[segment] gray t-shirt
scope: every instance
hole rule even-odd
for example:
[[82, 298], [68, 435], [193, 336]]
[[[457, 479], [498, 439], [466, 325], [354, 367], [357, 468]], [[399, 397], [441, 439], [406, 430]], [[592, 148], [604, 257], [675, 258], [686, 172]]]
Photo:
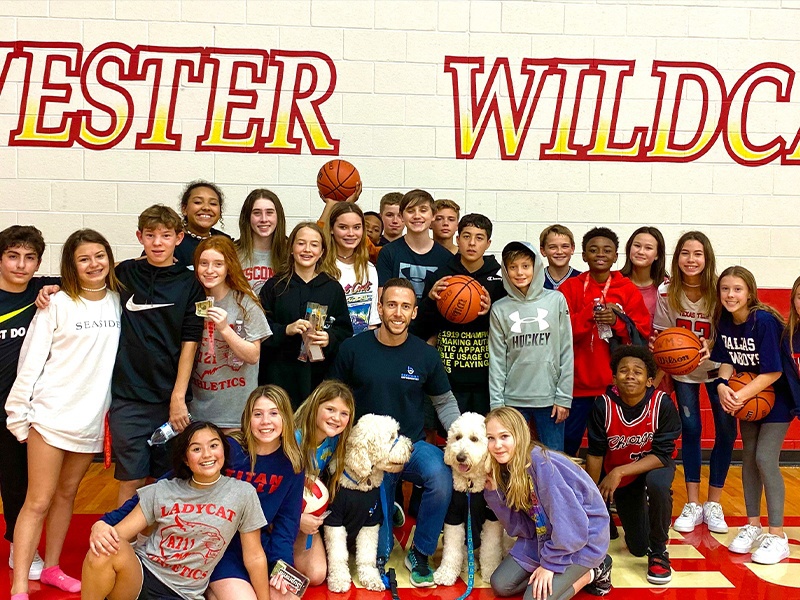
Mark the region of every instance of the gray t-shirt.
[[215, 485], [200, 489], [192, 487], [186, 479], [165, 479], [139, 489], [140, 506], [149, 526], [156, 525], [153, 533], [134, 549], [144, 565], [157, 578], [186, 600], [201, 600], [209, 582], [209, 577], [236, 532], [245, 533], [260, 529], [267, 524], [254, 487], [248, 483], [223, 476]]
[[[211, 421], [224, 428], [239, 427], [242, 413], [248, 396], [257, 387], [259, 364], [246, 364], [236, 357], [214, 325], [213, 345], [209, 333], [211, 321], [206, 318], [205, 323], [206, 327], [195, 360], [195, 364], [191, 379], [193, 400], [189, 409], [194, 419]], [[233, 326], [237, 319], [243, 320], [244, 333], [243, 337], [248, 341], [262, 340], [272, 335], [263, 310], [248, 296], [243, 296], [241, 301], [246, 311], [246, 316], [237, 303], [231, 290], [222, 300], [216, 302], [216, 306], [223, 308], [228, 314], [227, 319], [229, 326]]]
[[275, 269], [273, 265], [271, 250], [267, 251], [262, 251], [254, 250], [252, 260], [247, 260], [240, 254], [239, 256], [245, 277], [257, 296], [265, 282], [274, 275]]

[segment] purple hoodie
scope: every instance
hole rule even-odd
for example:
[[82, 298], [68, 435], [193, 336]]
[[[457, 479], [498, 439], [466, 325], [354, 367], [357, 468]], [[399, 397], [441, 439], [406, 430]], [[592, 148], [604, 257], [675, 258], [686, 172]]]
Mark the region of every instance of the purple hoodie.
[[584, 470], [573, 463], [566, 455], [535, 446], [531, 453], [531, 465], [528, 469], [537, 497], [546, 517], [546, 533], [538, 540], [534, 521], [527, 513], [511, 509], [506, 505], [503, 493], [499, 490], [484, 490], [485, 499], [509, 534], [518, 538], [509, 553], [523, 569], [532, 573], [539, 565], [558, 574], [563, 573], [572, 563], [591, 569], [600, 565], [607, 553], [609, 545], [609, 514], [596, 485]]

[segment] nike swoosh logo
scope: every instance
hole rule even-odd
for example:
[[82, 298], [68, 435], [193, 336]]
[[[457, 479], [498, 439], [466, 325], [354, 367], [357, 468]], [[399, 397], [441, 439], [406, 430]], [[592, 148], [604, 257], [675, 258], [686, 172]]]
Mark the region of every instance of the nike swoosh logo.
[[0, 323], [4, 322], [11, 319], [27, 310], [29, 308], [35, 305], [32, 303], [17, 310], [0, 316]]
[[142, 311], [173, 306], [175, 303], [163, 304], [136, 304], [133, 300], [133, 296], [131, 296], [126, 303], [126, 307], [129, 311], [134, 312]]

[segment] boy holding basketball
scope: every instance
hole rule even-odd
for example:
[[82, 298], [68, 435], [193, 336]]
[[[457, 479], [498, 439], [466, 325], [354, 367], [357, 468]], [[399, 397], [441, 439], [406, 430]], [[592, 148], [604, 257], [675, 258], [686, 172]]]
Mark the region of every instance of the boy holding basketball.
[[[613, 383], [595, 402], [588, 423], [589, 446], [585, 470], [597, 484], [606, 501], [615, 501], [618, 515], [624, 529], [626, 545], [634, 557], [648, 555], [647, 580], [653, 584], [666, 584], [672, 579], [667, 545], [672, 509], [672, 484], [675, 474], [676, 440], [681, 434], [680, 418], [671, 397], [652, 387], [657, 368], [651, 352], [643, 346], [619, 346], [610, 358]], [[601, 479], [602, 470], [606, 475]]]
[[430, 230], [433, 219], [434, 199], [427, 191], [416, 189], [405, 194], [400, 203], [400, 209], [407, 231], [404, 236], [382, 247], [376, 264], [379, 281], [379, 293], [385, 282], [394, 277], [399, 277], [410, 280], [419, 302], [423, 294], [426, 275], [447, 264], [452, 258], [452, 254], [439, 244], [433, 241], [430, 236]]
[[635, 337], [649, 338], [651, 317], [640, 292], [632, 282], [618, 271], [611, 270], [617, 259], [618, 236], [608, 228], [598, 227], [587, 232], [582, 239], [583, 258], [590, 270], [562, 283], [557, 290], [565, 296], [569, 309], [573, 335], [575, 374], [572, 407], [566, 422], [564, 451], [571, 456], [577, 455], [586, 428], [587, 420], [596, 397], [602, 395], [612, 380], [610, 365], [611, 343], [630, 344]]
[[575, 244], [574, 237], [570, 229], [560, 224], [555, 224], [545, 228], [540, 235], [540, 251], [549, 264], [545, 270], [545, 280], [544, 285], [545, 289], [556, 290], [561, 283], [581, 273], [569, 265], [575, 250]]
[[458, 253], [459, 249], [453, 242], [453, 236], [458, 226], [460, 214], [460, 206], [452, 200], [446, 199], [435, 200], [434, 207], [434, 219], [431, 227], [434, 241], [438, 243], [454, 254]]
[[489, 382], [490, 404], [492, 409], [505, 405], [513, 407], [521, 412], [529, 423], [535, 426], [539, 441], [549, 448], [562, 451], [564, 441], [564, 424], [571, 407], [574, 368], [571, 325], [566, 300], [558, 292], [544, 289], [544, 263], [528, 242], [510, 242], [502, 251], [502, 281], [508, 296], [495, 302], [491, 309], [489, 333]]
[[[485, 415], [489, 408], [488, 370], [489, 362], [488, 340], [489, 322], [488, 308], [490, 304], [505, 296], [499, 264], [493, 256], [484, 254], [491, 245], [492, 223], [486, 216], [479, 214], [467, 214], [458, 223], [458, 252], [447, 264], [428, 276], [414, 331], [418, 335], [437, 347], [461, 412], [477, 412]], [[466, 275], [476, 280], [483, 288], [481, 312], [477, 318], [467, 323], [455, 323], [447, 320], [438, 310], [437, 303], [441, 293], [447, 288], [448, 280], [455, 275]]]
[[[40, 266], [45, 246], [41, 231], [32, 226], [13, 225], [0, 232], [0, 400], [4, 406], [16, 378], [18, 362], [27, 331], [36, 312], [35, 299], [42, 288], [58, 289], [59, 278], [49, 277], [33, 277]], [[13, 540], [16, 521], [25, 500], [28, 484], [27, 446], [19, 441], [6, 427], [6, 412], [2, 409], [2, 422], [0, 426], [0, 489], [6, 526], [5, 539], [12, 543], [9, 564], [13, 570]], [[37, 552], [29, 572], [29, 579], [38, 580], [45, 563]]]

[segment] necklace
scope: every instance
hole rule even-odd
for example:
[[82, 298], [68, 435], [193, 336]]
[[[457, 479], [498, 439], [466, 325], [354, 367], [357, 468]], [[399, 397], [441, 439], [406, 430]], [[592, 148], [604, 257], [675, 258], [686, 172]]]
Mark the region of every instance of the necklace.
[[211, 482], [206, 483], [204, 482], [200, 482], [195, 479], [195, 478], [193, 474], [191, 478], [192, 482], [200, 486], [204, 486], [206, 487], [211, 486], [217, 483], [221, 478], [221, 473], [220, 473], [217, 478], [217, 479]]
[[337, 253], [337, 257], [342, 260], [348, 260], [354, 256], [355, 252], [354, 250], [349, 256], [342, 256]]
[[689, 284], [684, 282], [682, 285], [685, 287], [692, 288], [700, 288], [701, 286], [701, 284]]
[[202, 240], [209, 239], [212, 235], [210, 232], [207, 236], [202, 236], [194, 233], [186, 227], [186, 233], [190, 236], [195, 239]]
[[80, 289], [86, 292], [100, 292], [106, 289], [107, 289], [107, 285], [105, 283], [102, 287], [94, 289], [81, 286], [81, 288]]

